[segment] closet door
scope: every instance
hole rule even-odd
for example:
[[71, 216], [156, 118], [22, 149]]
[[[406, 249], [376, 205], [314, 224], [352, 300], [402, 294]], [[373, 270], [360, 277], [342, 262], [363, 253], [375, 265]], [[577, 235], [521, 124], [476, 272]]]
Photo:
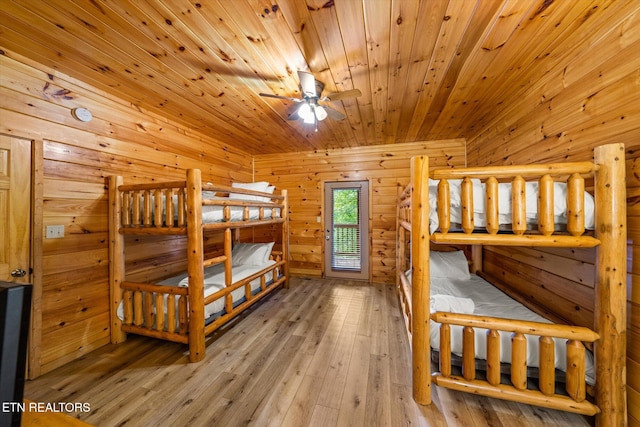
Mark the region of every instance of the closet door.
[[369, 181], [354, 181], [352, 182], [326, 182], [324, 190], [325, 244], [324, 271], [325, 277], [358, 279], [359, 280], [369, 280]]
[[0, 135], [0, 281], [25, 284], [30, 282], [30, 245], [31, 237], [30, 233], [31, 207], [31, 141], [5, 135]]

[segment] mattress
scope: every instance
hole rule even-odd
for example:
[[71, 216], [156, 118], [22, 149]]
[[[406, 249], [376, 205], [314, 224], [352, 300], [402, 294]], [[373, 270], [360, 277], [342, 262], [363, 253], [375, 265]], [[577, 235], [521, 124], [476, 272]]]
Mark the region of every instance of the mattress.
[[[486, 226], [486, 188], [484, 183], [477, 179], [472, 179], [473, 187], [474, 227], [481, 228]], [[500, 226], [506, 226], [512, 224], [512, 208], [511, 183], [498, 183], [498, 217]], [[554, 223], [562, 225], [567, 224], [567, 188], [565, 183], [558, 182], [554, 184]], [[525, 186], [526, 198], [526, 218], [527, 224], [535, 224], [534, 230], [537, 226], [538, 216], [538, 182], [526, 182]], [[462, 180], [449, 180], [450, 202], [450, 220], [452, 224], [461, 224], [461, 186]], [[430, 226], [431, 235], [439, 229], [439, 221], [437, 209], [437, 188], [439, 181], [429, 179]], [[585, 191], [584, 197], [585, 229], [590, 230], [594, 229], [595, 219], [595, 205], [593, 196]]]
[[[211, 224], [224, 221], [224, 206], [210, 205], [202, 205], [202, 224]], [[244, 206], [229, 206], [229, 221], [244, 221]], [[211, 193], [215, 194], [215, 192], [202, 191], [202, 196], [203, 200], [215, 200], [224, 201], [237, 200], [232, 197], [223, 197], [212, 195], [206, 193]], [[249, 209], [249, 220], [254, 221], [260, 219], [260, 208], [252, 206]], [[176, 222], [178, 215], [178, 196], [173, 195], [173, 215]], [[270, 219], [273, 215], [273, 209], [264, 207], [263, 219]], [[162, 195], [162, 214], [164, 218], [166, 208], [165, 197]], [[275, 218], [280, 218], [280, 208], [275, 208]], [[153, 213], [156, 209], [152, 203], [151, 210], [151, 216], [153, 219]], [[144, 207], [141, 208], [142, 214], [144, 216]]]
[[[225, 283], [224, 264], [218, 264], [204, 269], [204, 296], [206, 297], [215, 293], [225, 288]], [[274, 260], [270, 260], [262, 265], [243, 265], [233, 266], [232, 273], [232, 284], [258, 272], [276, 263]], [[225, 298], [221, 297], [205, 306], [205, 320], [211, 321], [225, 313]], [[171, 286], [188, 287], [188, 277], [187, 272], [179, 275], [166, 279], [157, 284]], [[234, 307], [245, 300], [245, 287], [243, 285], [231, 293]], [[260, 289], [260, 278], [258, 277], [250, 282], [250, 287], [253, 295]], [[123, 303], [121, 302], [118, 308], [118, 316], [121, 320], [124, 318]], [[273, 282], [273, 271], [269, 271], [266, 275], [265, 279], [268, 284]], [[176, 301], [176, 313], [177, 311], [177, 299]], [[166, 294], [165, 296], [165, 306], [166, 304]]]
[[[224, 206], [206, 205], [202, 205], [202, 220], [203, 224], [220, 222], [224, 221]], [[229, 221], [235, 222], [244, 220], [244, 207], [240, 206], [229, 206], [230, 210], [230, 216]], [[256, 220], [260, 219], [260, 208], [256, 207], [249, 207], [249, 220]], [[264, 219], [272, 219], [272, 209], [264, 208]], [[217, 197], [213, 198], [208, 198], [208, 200], [229, 200], [229, 198], [223, 197]], [[275, 208], [275, 218], [280, 218], [280, 208]]]
[[[469, 279], [431, 278], [432, 307], [434, 303], [433, 296], [449, 296], [454, 298], [448, 301], [442, 300], [434, 305], [446, 304], [456, 301], [456, 310], [451, 311], [490, 317], [525, 320], [546, 323], [552, 323], [543, 317], [538, 315], [510, 297], [477, 275], [471, 274]], [[527, 342], [527, 365], [531, 367], [539, 367], [538, 336], [525, 335]], [[486, 360], [486, 337], [487, 329], [474, 328], [475, 338], [475, 352], [476, 358]], [[554, 339], [556, 368], [566, 372], [566, 339]], [[458, 356], [462, 355], [462, 326], [451, 325], [451, 351]], [[511, 358], [511, 333], [505, 332], [500, 332], [501, 353], [500, 358], [501, 362], [509, 363]], [[433, 349], [439, 350], [440, 340], [440, 324], [431, 320], [430, 337], [430, 344]], [[592, 353], [586, 351], [586, 379], [589, 384], [595, 384], [595, 374]], [[473, 301], [470, 305], [468, 300]]]

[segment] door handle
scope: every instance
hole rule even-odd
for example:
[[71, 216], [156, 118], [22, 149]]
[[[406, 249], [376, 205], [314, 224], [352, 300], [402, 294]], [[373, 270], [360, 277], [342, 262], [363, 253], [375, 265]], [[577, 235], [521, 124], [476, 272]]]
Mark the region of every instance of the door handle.
[[11, 276], [16, 278], [23, 277], [28, 273], [24, 270], [19, 268], [18, 269], [14, 269], [11, 273]]

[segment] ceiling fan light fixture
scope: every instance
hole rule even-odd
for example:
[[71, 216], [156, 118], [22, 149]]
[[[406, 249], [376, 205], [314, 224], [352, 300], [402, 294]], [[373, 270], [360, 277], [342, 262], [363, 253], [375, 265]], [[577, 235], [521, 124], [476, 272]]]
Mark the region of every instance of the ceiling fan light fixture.
[[316, 121], [314, 116], [313, 113], [311, 113], [304, 117], [303, 122], [303, 123], [308, 124], [314, 124]]
[[322, 106], [319, 105], [315, 107], [315, 111], [316, 117], [318, 121], [321, 121], [327, 118], [327, 114], [326, 109]]
[[305, 102], [301, 105], [297, 111], [298, 116], [304, 120], [306, 124], [306, 122], [313, 119], [313, 113], [309, 104]]

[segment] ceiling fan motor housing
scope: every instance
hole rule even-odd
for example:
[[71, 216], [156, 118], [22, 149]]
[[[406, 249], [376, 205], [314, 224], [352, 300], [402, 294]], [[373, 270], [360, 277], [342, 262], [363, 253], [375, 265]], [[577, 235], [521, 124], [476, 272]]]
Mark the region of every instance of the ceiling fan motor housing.
[[311, 95], [309, 92], [305, 92], [304, 88], [300, 84], [300, 89], [302, 96], [305, 100], [314, 99], [312, 98], [319, 99], [323, 91], [324, 87], [324, 83], [320, 82], [322, 81], [315, 80], [315, 95]]

